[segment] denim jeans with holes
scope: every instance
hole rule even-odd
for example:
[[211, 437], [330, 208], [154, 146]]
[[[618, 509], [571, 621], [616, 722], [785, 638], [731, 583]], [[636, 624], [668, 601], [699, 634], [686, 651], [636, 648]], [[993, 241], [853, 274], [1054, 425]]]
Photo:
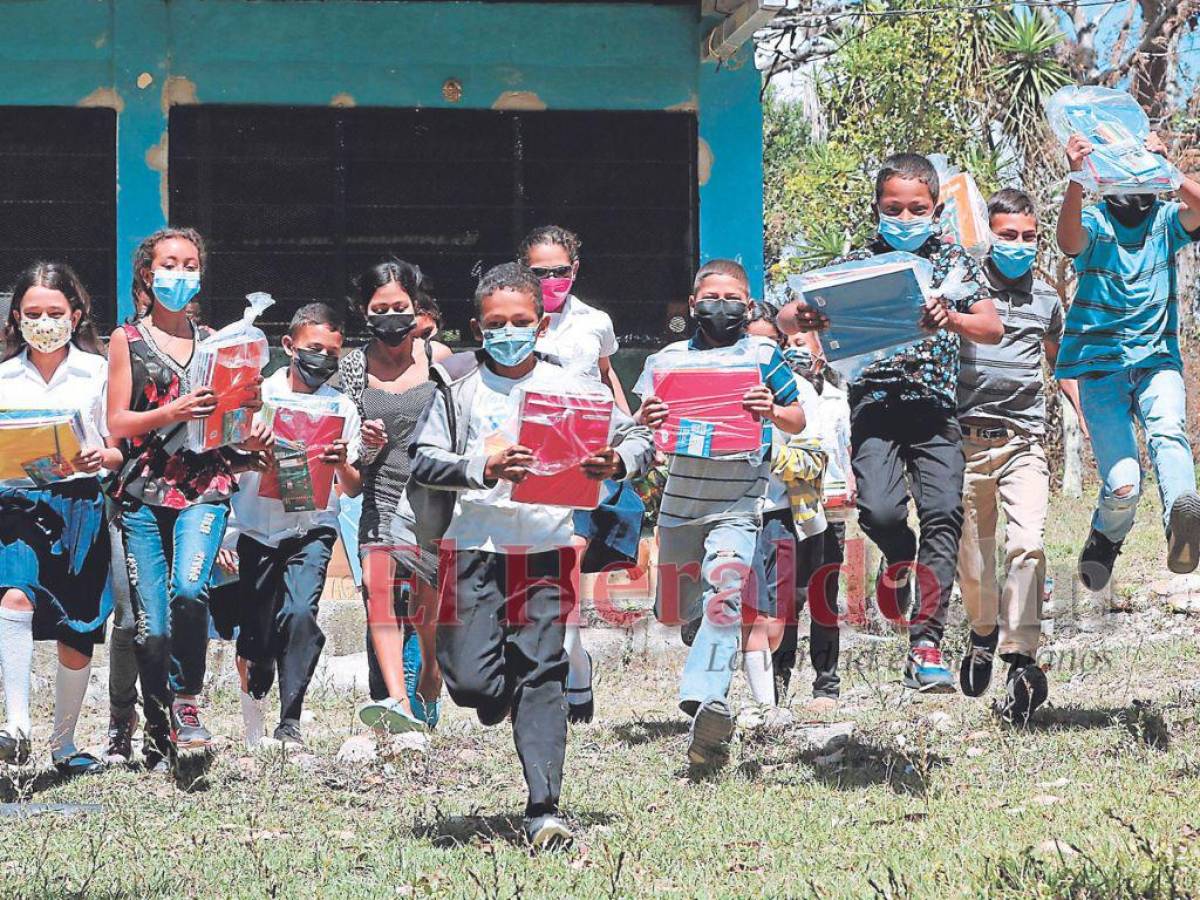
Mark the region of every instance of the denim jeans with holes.
[[228, 516], [227, 504], [199, 504], [180, 510], [144, 505], [127, 506], [121, 513], [133, 606], [138, 630], [136, 648], [148, 721], [161, 721], [176, 694], [193, 695], [200, 692], [204, 678], [209, 622], [208, 597], [211, 571], [220, 548]]
[[1144, 432], [1151, 464], [1154, 468], [1163, 507], [1164, 529], [1168, 525], [1171, 505], [1179, 495], [1196, 489], [1195, 465], [1186, 427], [1186, 396], [1182, 374], [1177, 368], [1167, 366], [1130, 369], [1081, 377], [1077, 385], [1102, 484], [1092, 527], [1113, 541], [1122, 541], [1133, 525], [1141, 490], [1142, 475], [1135, 427], [1140, 424]]

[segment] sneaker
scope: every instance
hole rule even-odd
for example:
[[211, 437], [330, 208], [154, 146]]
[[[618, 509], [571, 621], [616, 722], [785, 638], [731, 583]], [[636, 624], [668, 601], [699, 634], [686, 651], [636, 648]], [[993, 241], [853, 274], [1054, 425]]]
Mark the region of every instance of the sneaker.
[[702, 617], [698, 617], [687, 622], [682, 625], [680, 633], [682, 643], [688, 647], [692, 646], [700, 628], [702, 623]]
[[546, 814], [535, 817], [527, 817], [524, 823], [525, 833], [530, 845], [537, 850], [554, 850], [566, 848], [573, 842], [573, 834], [562, 818], [554, 814]]
[[719, 765], [724, 763], [727, 758], [730, 744], [735, 728], [734, 719], [726, 702], [722, 700], [709, 700], [701, 705], [693, 720], [687, 753], [689, 761], [695, 765]]
[[171, 738], [171, 731], [169, 725], [165, 722], [158, 725], [151, 725], [148, 721], [143, 732], [143, 752], [145, 768], [151, 772], [162, 773], [170, 771], [175, 757], [175, 748]]
[[972, 697], [979, 697], [987, 690], [992, 676], [993, 664], [998, 635], [995, 631], [988, 637], [983, 637], [971, 630], [970, 639], [970, 647], [963, 657], [960, 665], [959, 682], [963, 694]]
[[381, 701], [372, 701], [365, 704], [358, 711], [359, 720], [371, 728], [381, 727], [393, 735], [411, 731], [426, 731], [426, 725], [403, 708], [399, 700], [392, 698], [387, 698]]
[[302, 749], [305, 745], [299, 723], [292, 720], [282, 720], [273, 733], [273, 739], [285, 748]]
[[111, 716], [107, 734], [107, 745], [102, 757], [105, 763], [115, 765], [126, 765], [133, 760], [132, 741], [133, 733], [137, 726], [139, 720], [136, 710], [130, 710], [129, 714], [123, 717]]
[[585, 655], [587, 659], [587, 668], [586, 687], [574, 688], [568, 687], [566, 691], [568, 706], [568, 721], [572, 723], [590, 723], [594, 716], [594, 699], [592, 689], [593, 664], [591, 656], [585, 650]]
[[199, 715], [198, 707], [192, 702], [175, 703], [172, 707], [172, 722], [173, 742], [178, 749], [201, 749], [209, 746], [212, 741], [212, 735], [202, 724]]
[[1171, 506], [1169, 521], [1168, 544], [1168, 567], [1173, 574], [1187, 574], [1195, 571], [1200, 560], [1200, 495], [1192, 490], [1177, 497]]
[[16, 765], [23, 765], [27, 763], [31, 755], [31, 743], [29, 735], [15, 726], [6, 724], [0, 730], [0, 762]]
[[1026, 726], [1037, 708], [1045, 702], [1048, 696], [1048, 681], [1045, 674], [1039, 666], [1027, 656], [1018, 656], [1011, 662], [1007, 678], [1006, 694], [999, 711], [1002, 719], [1010, 724], [1021, 726]]
[[1078, 573], [1081, 581], [1088, 590], [1100, 592], [1109, 582], [1115, 562], [1121, 550], [1122, 542], [1114, 542], [1093, 528], [1081, 552], [1078, 563]]
[[953, 677], [945, 664], [940, 649], [930, 641], [922, 640], [911, 646], [905, 665], [903, 681], [904, 686], [925, 693], [954, 693]]

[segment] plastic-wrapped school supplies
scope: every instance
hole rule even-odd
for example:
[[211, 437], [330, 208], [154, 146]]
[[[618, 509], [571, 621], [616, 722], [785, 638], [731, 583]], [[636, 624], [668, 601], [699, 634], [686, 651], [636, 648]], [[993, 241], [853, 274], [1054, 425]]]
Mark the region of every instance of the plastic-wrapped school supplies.
[[582, 394], [553, 392], [542, 390], [525, 390], [521, 394], [516, 443], [533, 451], [534, 461], [528, 477], [513, 486], [511, 497], [514, 502], [586, 509], [593, 509], [599, 504], [602, 481], [587, 477], [580, 464], [608, 445], [614, 404], [611, 395], [594, 393]]
[[0, 482], [45, 484], [65, 479], [76, 473], [70, 462], [81, 452], [84, 432], [82, 419], [78, 409], [26, 408], [0, 409]]
[[921, 326], [927, 293], [933, 277], [933, 267], [927, 260], [909, 253], [891, 252], [865, 259], [841, 263], [788, 278], [789, 287], [809, 305], [819, 310], [829, 318], [830, 326], [819, 335], [830, 365], [848, 380], [853, 380], [869, 365], [928, 337], [930, 333]]
[[189, 368], [185, 390], [191, 391], [201, 387], [210, 387], [216, 396], [217, 406], [207, 418], [188, 422], [188, 445], [191, 450], [201, 452], [243, 442], [249, 437], [254, 413], [242, 406], [253, 394], [255, 380], [270, 358], [266, 335], [252, 323], [274, 300], [270, 295], [262, 292], [247, 295], [248, 304], [243, 318], [216, 332], [196, 345], [195, 355]]
[[292, 394], [276, 398], [264, 405], [264, 415], [275, 436], [274, 456], [275, 464], [264, 473], [260, 481], [259, 497], [280, 499], [287, 512], [320, 510], [327, 508], [334, 478], [333, 466], [321, 460], [322, 454], [343, 435], [345, 421], [337, 398]]
[[989, 252], [991, 245], [991, 234], [986, 202], [970, 173], [949, 165], [944, 156], [936, 155], [930, 158], [939, 172], [940, 188], [939, 202], [943, 205], [941, 220], [944, 230], [973, 257], [982, 258]]
[[1094, 86], [1067, 86], [1058, 90], [1046, 103], [1046, 114], [1051, 128], [1064, 148], [1073, 134], [1081, 134], [1094, 146], [1093, 152], [1085, 158], [1082, 170], [1071, 174], [1070, 178], [1092, 192], [1101, 194], [1124, 193], [1160, 193], [1177, 189], [1183, 181], [1180, 171], [1163, 158], [1146, 150], [1145, 143], [1151, 132], [1148, 117], [1133, 97], [1124, 91]]

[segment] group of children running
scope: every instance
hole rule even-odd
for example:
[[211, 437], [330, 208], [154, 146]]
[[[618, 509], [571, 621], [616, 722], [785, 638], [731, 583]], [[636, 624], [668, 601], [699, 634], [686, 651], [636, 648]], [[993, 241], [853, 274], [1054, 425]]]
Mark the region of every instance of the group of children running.
[[[86, 434], [66, 480], [0, 485], [0, 667], [6, 699], [0, 761], [21, 765], [31, 758], [30, 684], [34, 640], [58, 641], [51, 762], [66, 775], [131, 761], [139, 723], [146, 767], [167, 770], [183, 751], [211, 744], [199, 710], [210, 630], [235, 635], [247, 745], [301, 746], [303, 701], [326, 641], [316, 617], [336, 539], [345, 545], [366, 605], [370, 699], [358, 709], [364, 724], [393, 734], [436, 727], [442, 690], [489, 726], [510, 719], [528, 790], [526, 834], [536, 848], [571, 840], [559, 807], [569, 721], [591, 721], [593, 666], [578, 625], [579, 572], [636, 562], [644, 526], [655, 526], [659, 619], [679, 627], [687, 650], [677, 702], [691, 722], [687, 756], [697, 766], [721, 763], [736, 729], [729, 688], [739, 667], [765, 724], [787, 723], [786, 693], [798, 650], [797, 608], [809, 605], [813, 711], [838, 703], [839, 602], [845, 507], [825, 502], [837, 483], [886, 561], [877, 588], [879, 607], [909, 631], [902, 683], [918, 691], [984, 693], [997, 655], [1009, 665], [1000, 714], [1024, 724], [1048, 694], [1038, 662], [1049, 474], [1042, 446], [1046, 413], [1043, 361], [1048, 361], [1089, 431], [1103, 486], [1079, 571], [1089, 589], [1107, 584], [1138, 500], [1142, 478], [1135, 427], [1143, 427], [1162, 500], [1169, 569], [1190, 573], [1200, 559], [1200, 500], [1186, 427], [1174, 254], [1200, 235], [1200, 184], [1186, 179], [1175, 203], [1147, 195], [1109, 197], [1085, 209], [1078, 184], [1069, 187], [1058, 222], [1057, 241], [1079, 270], [1078, 294], [1068, 310], [1033, 270], [1040, 224], [1029, 196], [1008, 188], [989, 200], [992, 251], [980, 262], [941, 234], [938, 174], [926, 158], [902, 153], [883, 162], [875, 187], [876, 238], [848, 259], [902, 250], [929, 260], [935, 275], [921, 321], [930, 336], [878, 360], [846, 384], [825, 361], [819, 334], [828, 320], [798, 298], [778, 308], [755, 298], [741, 264], [713, 259], [697, 271], [689, 303], [695, 333], [660, 350], [632, 388], [641, 401], [632, 408], [612, 363], [617, 346], [610, 317], [571, 293], [580, 265], [580, 240], [562, 227], [540, 227], [477, 284], [471, 328], [479, 348], [456, 353], [434, 339], [441, 317], [422, 270], [398, 259], [381, 262], [356, 279], [352, 303], [371, 336], [362, 348], [345, 349], [345, 319], [324, 302], [300, 307], [281, 341], [287, 364], [256, 384], [246, 403], [255, 423], [242, 444], [198, 453], [188, 448], [187, 425], [217, 406], [211, 388], [187, 389], [195, 348], [209, 333], [196, 312], [206, 262], [203, 238], [190, 228], [165, 228], [144, 240], [135, 255], [132, 295], [137, 314], [102, 346], [90, 321], [88, 293], [67, 264], [36, 262], [17, 279], [4, 335], [0, 407], [78, 408]], [[573, 385], [613, 395], [608, 443], [579, 464], [602, 487], [595, 511], [514, 501], [511, 490], [537, 470], [537, 448], [520, 446], [507, 431], [517, 398], [527, 391], [563, 392]], [[652, 374], [713, 350], [762, 374], [739, 401], [764, 427], [759, 452], [709, 457], [656, 453], [654, 434], [671, 416]], [[274, 464], [274, 436], [261, 406], [291, 395], [314, 395], [334, 403], [345, 428], [320, 455], [337, 481], [325, 508], [295, 512], [259, 490]], [[74, 737], [94, 651], [110, 618], [110, 731], [102, 759], [78, 748]], [[940, 649], [954, 580], [959, 582], [972, 634], [955, 679]], [[270, 726], [263, 700], [278, 680], [280, 717]], [[1003, 576], [997, 573], [998, 512], [1006, 518]], [[1067, 150], [1074, 169], [1092, 148], [1080, 137]], [[937, 292], [952, 272], [958, 288], [945, 300]], [[916, 508], [920, 537], [909, 526], [910, 497]]]

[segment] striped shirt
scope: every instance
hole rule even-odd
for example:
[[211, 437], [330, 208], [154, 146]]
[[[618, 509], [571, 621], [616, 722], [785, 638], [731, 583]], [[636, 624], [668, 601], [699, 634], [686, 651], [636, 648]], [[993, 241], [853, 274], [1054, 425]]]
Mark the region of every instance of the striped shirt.
[[958, 390], [958, 410], [960, 419], [980, 424], [996, 423], [1014, 427], [1031, 435], [1044, 435], [1046, 410], [1043, 368], [1043, 340], [1061, 341], [1064, 326], [1062, 306], [1056, 291], [1046, 283], [1029, 273], [1014, 284], [1003, 279], [989, 261], [983, 268], [991, 284], [998, 313], [1004, 325], [1004, 337], [998, 345], [983, 345], [965, 340], [961, 345]]
[[1178, 321], [1176, 253], [1196, 238], [1185, 231], [1179, 217], [1181, 204], [1159, 201], [1144, 222], [1129, 229], [1115, 220], [1103, 203], [1085, 209], [1081, 217], [1088, 244], [1073, 262], [1078, 275], [1076, 295], [1066, 315], [1065, 332], [1055, 373], [1059, 379], [1138, 368], [1165, 366], [1182, 368], [1178, 339]]
[[[755, 458], [706, 458], [672, 455], [668, 465], [668, 479], [664, 487], [658, 521], [659, 528], [706, 522], [715, 519], [744, 516], [758, 517], [769, 479], [769, 453]], [[734, 353], [752, 354], [758, 359], [764, 383], [771, 389], [777, 404], [787, 406], [797, 402], [798, 394], [792, 373], [777, 345], [765, 338], [746, 336], [728, 349]], [[707, 349], [694, 338], [688, 341], [679, 341], [669, 345], [649, 359], [633, 390], [643, 398], [653, 393], [653, 368], [663, 368], [671, 355]]]

